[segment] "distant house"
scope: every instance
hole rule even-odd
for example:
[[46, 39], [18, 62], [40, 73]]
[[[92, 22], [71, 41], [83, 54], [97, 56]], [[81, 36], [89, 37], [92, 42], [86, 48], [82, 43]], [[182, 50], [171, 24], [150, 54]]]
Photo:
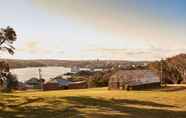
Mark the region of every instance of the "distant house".
[[72, 67], [71, 68], [71, 73], [78, 73], [82, 71], [87, 71], [92, 72], [99, 71], [103, 71], [103, 69], [102, 68], [98, 68], [90, 67], [81, 68], [78, 66], [74, 66]]
[[44, 91], [49, 90], [57, 90], [61, 87], [59, 87], [59, 83], [56, 82], [58, 81], [49, 81], [45, 83], [44, 82], [43, 89]]
[[94, 69], [93, 70], [93, 71], [98, 72], [102, 72], [103, 70], [103, 68], [96, 68]]
[[157, 74], [150, 70], [120, 70], [116, 72], [110, 77], [109, 82], [109, 86], [108, 84], [109, 89], [128, 89], [126, 90], [131, 89], [143, 89], [156, 87], [160, 87], [160, 80], [158, 75]]
[[78, 66], [73, 66], [72, 68], [71, 66], [71, 71], [72, 73], [76, 73], [80, 71], [80, 67]]
[[44, 83], [43, 88], [43, 90], [55, 90], [70, 89], [81, 89], [88, 88], [88, 85], [86, 81], [83, 81], [73, 82], [69, 80], [62, 78], [62, 76], [60, 77], [53, 78], [48, 81]]
[[23, 82], [18, 82], [17, 90], [25, 90], [29, 89], [25, 83]]
[[25, 83], [29, 88], [36, 89], [40, 89], [41, 87], [41, 81], [37, 78], [34, 77], [30, 79], [25, 82]]
[[45, 83], [44, 82], [43, 89], [46, 90], [53, 90], [64, 89], [68, 89], [69, 84], [73, 83], [72, 82], [66, 79], [64, 79], [61, 77], [55, 77], [57, 78], [53, 78], [51, 79]]
[[88, 83], [85, 81], [80, 81], [76, 82], [73, 82], [69, 84], [68, 89], [83, 89], [88, 88]]
[[72, 82], [66, 79], [60, 78], [53, 78], [55, 79], [51, 79], [50, 82], [57, 82], [59, 85], [59, 87], [67, 86]]

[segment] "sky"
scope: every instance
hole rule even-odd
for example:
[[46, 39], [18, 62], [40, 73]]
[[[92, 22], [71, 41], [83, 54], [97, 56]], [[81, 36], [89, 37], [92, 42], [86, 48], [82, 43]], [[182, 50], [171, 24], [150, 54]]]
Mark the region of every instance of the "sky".
[[0, 27], [3, 28], [9, 25], [15, 29], [17, 34], [17, 40], [14, 44], [15, 49], [15, 54], [11, 56], [4, 52], [1, 52], [1, 58], [30, 59], [57, 59], [80, 60], [96, 59], [113, 60], [133, 60], [137, 61], [144, 60], [157, 60], [175, 55], [181, 53], [186, 53], [186, 0], [0, 0]]

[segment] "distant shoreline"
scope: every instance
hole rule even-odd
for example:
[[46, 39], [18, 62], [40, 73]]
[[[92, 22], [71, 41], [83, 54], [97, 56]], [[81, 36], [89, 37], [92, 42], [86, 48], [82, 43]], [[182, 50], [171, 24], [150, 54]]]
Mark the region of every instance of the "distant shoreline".
[[61, 66], [66, 67], [79, 66], [81, 68], [88, 68], [86, 67], [93, 68], [107, 68], [112, 67], [118, 65], [122, 65], [135, 64], [150, 63], [150, 61], [133, 61], [111, 60], [80, 60], [79, 61], [75, 60], [58, 60], [48, 59], [28, 60], [12, 59], [0, 59], [0, 61], [5, 61], [9, 64], [11, 69], [18, 68], [35, 67], [41, 67], [56, 66], [60, 67]]

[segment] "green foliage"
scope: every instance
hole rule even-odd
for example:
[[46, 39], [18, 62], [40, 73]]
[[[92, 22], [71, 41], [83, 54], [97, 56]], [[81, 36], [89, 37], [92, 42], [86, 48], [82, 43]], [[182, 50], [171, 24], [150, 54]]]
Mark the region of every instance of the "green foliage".
[[96, 86], [97, 87], [101, 87], [109, 85], [108, 84], [108, 79], [105, 79], [104, 77], [104, 73], [102, 72], [96, 72], [92, 78], [91, 77], [92, 81], [90, 82], [94, 83], [92, 84]]
[[89, 83], [89, 87], [103, 87], [108, 85], [109, 77], [111, 76], [108, 76], [108, 72], [94, 72], [82, 71], [73, 75], [72, 76], [72, 77], [67, 80], [74, 81], [87, 81], [85, 82]]
[[[3, 28], [1, 28], [0, 31], [0, 51], [6, 51], [10, 54], [13, 55], [14, 53], [15, 48], [12, 45], [15, 40], [16, 42], [16, 33], [13, 28], [12, 28], [8, 26], [9, 27]], [[11, 91], [17, 84], [17, 78], [9, 72], [9, 65], [5, 62], [1, 62], [0, 64], [1, 84], [1, 85], [5, 86], [4, 91], [7, 92], [11, 92]]]
[[18, 81], [17, 76], [12, 74], [13, 73], [8, 73], [7, 77], [6, 75], [8, 85], [7, 83], [7, 90], [10, 91], [13, 89], [16, 89], [18, 85]]
[[7, 28], [2, 28], [0, 32], [0, 50], [3, 51], [5, 50], [9, 52], [8, 53], [13, 55], [14, 53], [15, 48], [12, 46], [13, 42], [16, 41], [16, 33], [13, 28], [12, 28], [8, 26]]
[[184, 80], [184, 75], [183, 70], [186, 68], [182, 67], [185, 65], [181, 62], [185, 59], [182, 59], [178, 56], [174, 56], [176, 57], [169, 58], [165, 60], [159, 61], [159, 62], [157, 61], [150, 64], [149, 63], [149, 68], [155, 71], [160, 75], [162, 70], [162, 80], [167, 83], [173, 84], [174, 82], [174, 84], [177, 83], [177, 84], [182, 83], [180, 82]]
[[9, 72], [10, 73], [5, 74], [1, 74], [1, 77], [5, 77], [4, 78], [6, 82], [6, 85], [3, 85], [3, 82], [1, 85], [5, 86], [4, 89], [1, 90], [4, 92], [10, 92], [13, 90], [11, 89], [16, 89], [18, 86], [18, 81], [17, 76]]

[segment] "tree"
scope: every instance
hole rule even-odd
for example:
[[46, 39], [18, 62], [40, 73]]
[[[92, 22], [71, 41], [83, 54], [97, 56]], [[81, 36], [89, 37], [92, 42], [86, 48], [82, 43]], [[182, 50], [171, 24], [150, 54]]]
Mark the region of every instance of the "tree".
[[7, 90], [8, 92], [12, 90], [10, 89], [16, 89], [18, 86], [18, 80], [16, 75], [11, 73], [8, 73], [6, 76], [8, 82], [7, 83]]
[[6, 51], [4, 50], [8, 51], [9, 54], [13, 55], [14, 53], [15, 48], [12, 46], [13, 42], [16, 41], [17, 37], [16, 38], [16, 33], [13, 28], [12, 28], [8, 26], [9, 27], [3, 28], [1, 28], [0, 31], [0, 50], [2, 51]]
[[[0, 51], [6, 51], [10, 54], [13, 55], [15, 50], [14, 46], [13, 48], [13, 43], [16, 41], [17, 37], [16, 38], [16, 33], [13, 28], [12, 28], [8, 26], [9, 27], [3, 28], [1, 28], [0, 31]], [[11, 90], [15, 84], [13, 83], [17, 83], [14, 81], [16, 80], [15, 77], [13, 77], [9, 71], [9, 65], [5, 62], [1, 62], [0, 65], [0, 74], [1, 84], [2, 86], [2, 82], [6, 83], [5, 91], [11, 91]]]
[[153, 70], [162, 77], [159, 78], [161, 78], [163, 83], [165, 84], [166, 83], [170, 84], [174, 84], [178, 83], [177, 84], [181, 83], [182, 80], [183, 82], [183, 77], [181, 72], [180, 69], [177, 69], [181, 67], [180, 66], [176, 66], [176, 65], [171, 63], [167, 60], [162, 60], [159, 62], [154, 62], [150, 64], [149, 65], [149, 69]]
[[6, 82], [2, 84], [3, 88], [2, 91], [5, 92], [10, 92], [13, 90], [11, 89], [16, 89], [18, 86], [18, 81], [17, 76], [13, 74], [10, 72], [6, 73], [1, 73], [1, 78], [2, 82]]

